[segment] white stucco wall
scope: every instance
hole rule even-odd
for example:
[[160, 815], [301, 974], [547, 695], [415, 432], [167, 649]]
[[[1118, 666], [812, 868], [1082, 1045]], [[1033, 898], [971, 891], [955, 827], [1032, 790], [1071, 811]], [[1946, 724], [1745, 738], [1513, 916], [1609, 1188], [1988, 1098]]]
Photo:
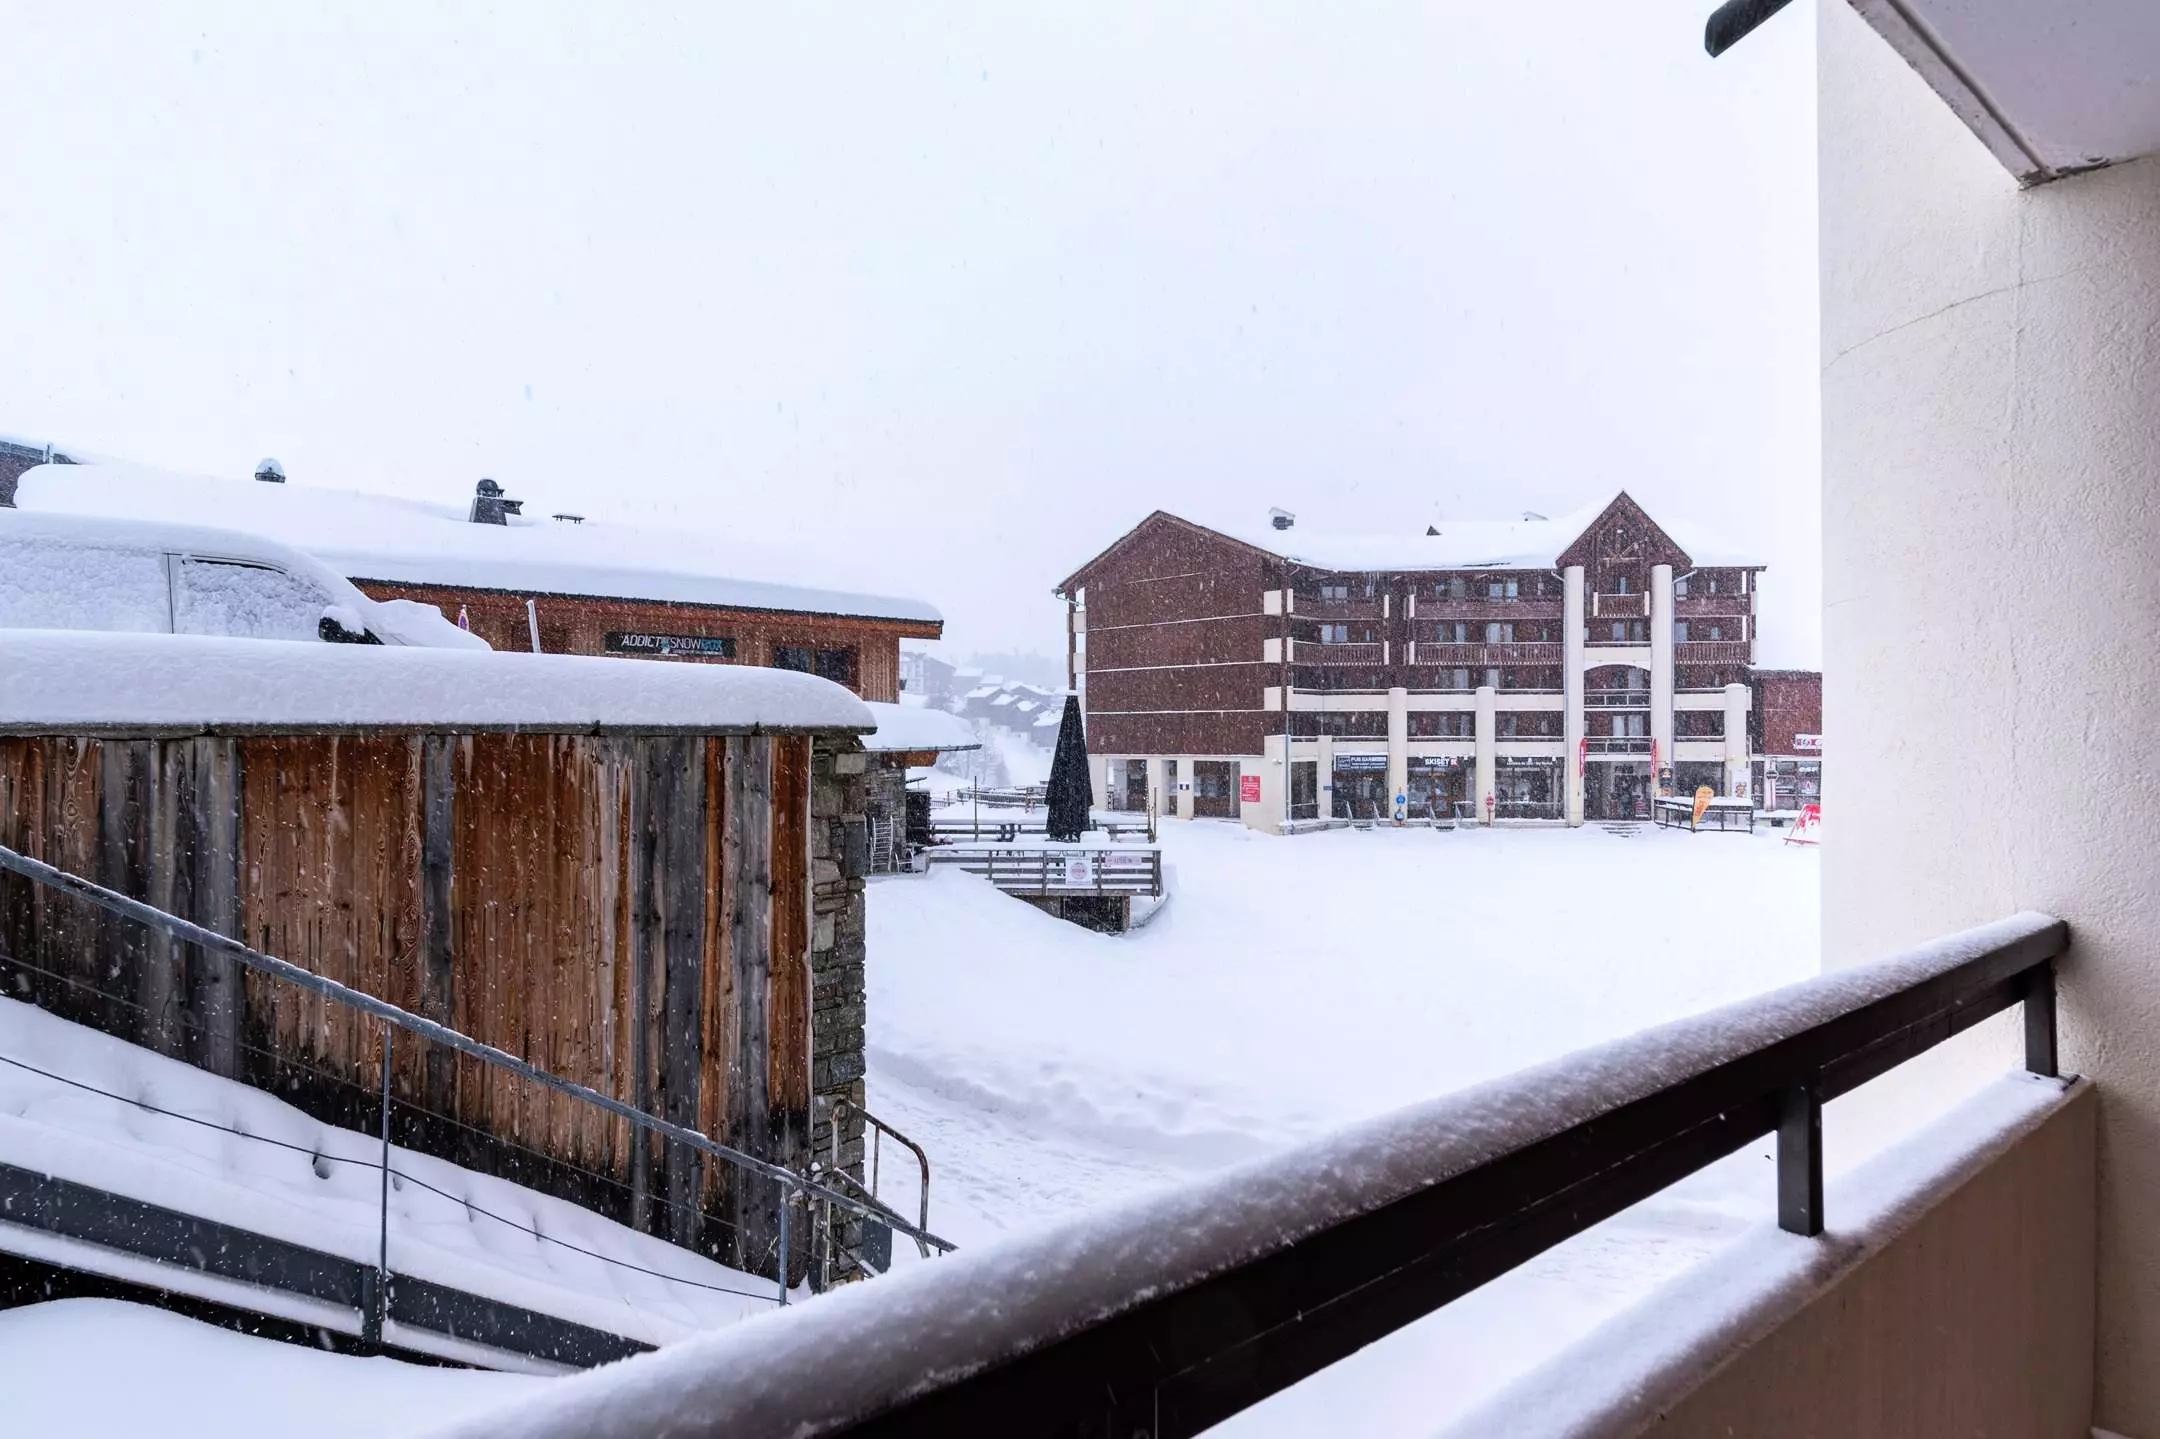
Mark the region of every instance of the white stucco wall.
[[[1847, 4], [1819, 6], [1825, 581], [1825, 728], [1840, 740], [1825, 792], [1828, 840], [1823, 853], [1826, 961], [1842, 964], [2028, 906], [2064, 915], [2077, 935], [2063, 987], [2064, 1068], [2096, 1078], [2101, 1102], [2097, 1424], [2134, 1436], [2160, 1431], [2160, 1171], [2160, 877], [2152, 860], [2160, 797], [2160, 323], [2160, 164], [2146, 160], [2024, 191]], [[1947, 1081], [1950, 1066], [2000, 1068], [2013, 1053], [2000, 1026], [1960, 1044], [1916, 1084]]]

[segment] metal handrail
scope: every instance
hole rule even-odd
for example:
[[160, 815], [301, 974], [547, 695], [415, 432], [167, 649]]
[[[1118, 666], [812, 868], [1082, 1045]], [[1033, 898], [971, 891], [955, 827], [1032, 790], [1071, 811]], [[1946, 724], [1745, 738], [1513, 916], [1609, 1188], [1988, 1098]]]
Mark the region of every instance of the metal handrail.
[[[634, 1125], [748, 1171], [775, 1180], [805, 1201], [816, 1199], [883, 1222], [890, 1222], [854, 1199], [778, 1165], [724, 1145], [695, 1130], [668, 1121], [591, 1088], [541, 1069], [514, 1055], [285, 960], [259, 952], [238, 941], [0, 845], [0, 868], [76, 896], [95, 906], [151, 926], [333, 1000], [376, 1016], [389, 1024], [602, 1109]], [[893, 1226], [920, 1242], [950, 1253], [956, 1245], [905, 1222]], [[785, 1289], [785, 1233], [788, 1199], [779, 1206], [783, 1250], [780, 1281]]]

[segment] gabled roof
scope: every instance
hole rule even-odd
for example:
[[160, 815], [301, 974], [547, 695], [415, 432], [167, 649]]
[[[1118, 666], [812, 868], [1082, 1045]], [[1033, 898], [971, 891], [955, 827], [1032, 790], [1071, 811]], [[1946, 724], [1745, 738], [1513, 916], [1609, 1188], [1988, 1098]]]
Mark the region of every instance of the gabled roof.
[[1550, 570], [1560, 567], [1571, 550], [1603, 518], [1619, 507], [1652, 527], [1671, 549], [1663, 558], [1677, 565], [1761, 568], [1761, 564], [1698, 528], [1654, 522], [1624, 491], [1553, 518], [1530, 516], [1508, 521], [1436, 521], [1426, 533], [1332, 535], [1298, 527], [1282, 530], [1262, 526], [1213, 528], [1157, 510], [1057, 586], [1059, 594], [1069, 594], [1091, 569], [1152, 525], [1168, 523], [1310, 569], [1337, 573], [1483, 570]]
[[21, 509], [129, 519], [195, 522], [212, 516], [222, 526], [267, 536], [308, 552], [352, 579], [533, 594], [575, 595], [918, 623], [931, 638], [942, 621], [939, 611], [923, 601], [798, 583], [817, 562], [814, 554], [768, 551], [735, 537], [655, 532], [596, 521], [574, 524], [516, 516], [503, 526], [469, 523], [465, 508], [358, 491], [200, 476], [116, 462], [34, 467], [22, 476], [15, 501]]

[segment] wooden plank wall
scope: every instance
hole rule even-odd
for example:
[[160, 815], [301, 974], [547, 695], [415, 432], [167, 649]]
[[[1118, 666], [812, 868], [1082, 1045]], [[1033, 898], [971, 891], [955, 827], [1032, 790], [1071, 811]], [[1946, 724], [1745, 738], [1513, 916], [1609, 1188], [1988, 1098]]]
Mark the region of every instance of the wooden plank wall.
[[[800, 1168], [809, 1135], [809, 738], [613, 737], [486, 734], [151, 740], [0, 739], [0, 842], [137, 896], [760, 1156]], [[205, 956], [13, 877], [0, 877], [0, 987], [72, 1018], [269, 1088], [332, 1123], [372, 1126], [381, 1075], [382, 1026], [289, 985]], [[392, 1073], [405, 1142], [584, 1201], [731, 1261], [769, 1270], [775, 1248], [774, 1187], [640, 1138], [599, 1110], [404, 1036]]]

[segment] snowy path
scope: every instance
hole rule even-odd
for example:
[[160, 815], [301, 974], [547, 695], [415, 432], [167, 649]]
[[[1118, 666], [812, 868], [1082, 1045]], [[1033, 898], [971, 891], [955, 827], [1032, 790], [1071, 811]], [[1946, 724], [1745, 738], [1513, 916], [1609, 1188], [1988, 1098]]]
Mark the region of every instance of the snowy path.
[[[1817, 963], [1816, 854], [1760, 836], [1540, 831], [1327, 833], [1285, 841], [1205, 822], [1165, 828], [1177, 899], [1156, 924], [1127, 937], [1097, 936], [1043, 916], [957, 871], [879, 883], [871, 889], [870, 1107], [931, 1150], [934, 1229], [975, 1246], [1405, 1104], [1814, 973]], [[1644, 1204], [1222, 1428], [1225, 1434], [1401, 1434], [1436, 1426], [1724, 1244], [1771, 1211], [1771, 1165], [1767, 1143]], [[912, 1197], [903, 1169], [892, 1166], [886, 1190]]]

